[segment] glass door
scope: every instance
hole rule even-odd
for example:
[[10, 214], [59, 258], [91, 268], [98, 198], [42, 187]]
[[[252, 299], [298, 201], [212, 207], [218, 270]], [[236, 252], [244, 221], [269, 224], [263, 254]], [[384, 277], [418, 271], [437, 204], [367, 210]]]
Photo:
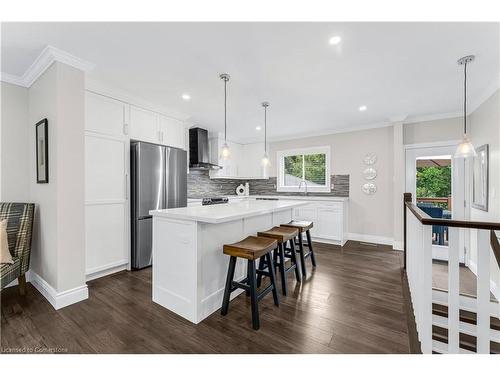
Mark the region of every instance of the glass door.
[[[464, 219], [464, 161], [452, 159], [456, 146], [435, 146], [429, 147], [410, 148], [406, 150], [406, 191], [412, 193], [413, 202], [423, 211], [433, 218], [456, 219]], [[465, 253], [463, 243], [458, 230], [446, 226], [432, 225], [433, 259], [447, 261], [449, 246], [458, 246], [460, 262], [465, 263]]]

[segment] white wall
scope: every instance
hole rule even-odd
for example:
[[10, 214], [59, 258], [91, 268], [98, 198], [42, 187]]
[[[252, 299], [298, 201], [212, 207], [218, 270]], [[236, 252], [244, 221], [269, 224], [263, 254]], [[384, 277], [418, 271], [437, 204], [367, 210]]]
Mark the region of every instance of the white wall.
[[34, 148], [29, 151], [29, 169], [30, 199], [37, 204], [36, 216], [33, 231], [32, 250], [30, 266], [35, 272], [54, 288], [57, 288], [57, 182], [58, 178], [56, 165], [57, 157], [57, 89], [56, 85], [57, 79], [57, 65], [53, 63], [28, 90], [29, 94], [28, 139], [28, 144], [35, 145], [35, 137], [34, 124], [46, 117], [48, 121], [49, 179], [49, 184], [36, 184], [36, 156]]
[[[49, 67], [29, 89], [29, 124], [34, 124], [44, 118], [48, 118], [49, 156], [49, 184], [36, 184], [35, 148], [30, 149], [30, 197], [37, 205], [37, 216], [35, 222], [31, 264], [31, 268], [58, 293], [85, 285], [84, 190], [84, 73], [72, 67], [56, 62]], [[34, 126], [29, 132], [29, 144], [35, 144]]]
[[[394, 230], [393, 223], [393, 130], [392, 126], [381, 128], [313, 137], [270, 143], [269, 147], [271, 162], [270, 176], [276, 176], [276, 151], [313, 146], [331, 146], [331, 174], [350, 174], [349, 225], [348, 231], [354, 235], [375, 236], [381, 242], [392, 242]], [[363, 158], [369, 152], [376, 153], [378, 160], [374, 166], [378, 173], [375, 182], [378, 188], [377, 193], [371, 196], [366, 195], [360, 190], [364, 180], [362, 174], [364, 169]], [[376, 243], [376, 238], [372, 238]], [[369, 240], [368, 236], [365, 240]]]
[[28, 168], [29, 162], [28, 151], [29, 147], [28, 142], [28, 89], [7, 83], [0, 82], [1, 98], [0, 157], [0, 201], [9, 202], [25, 202], [29, 201], [29, 172]]
[[[469, 131], [471, 139], [476, 148], [484, 144], [489, 144], [489, 200], [488, 211], [484, 211], [471, 207], [471, 220], [500, 222], [500, 97], [499, 90], [494, 94], [469, 116]], [[500, 287], [500, 273], [495, 259], [492, 253], [490, 259], [492, 280]], [[471, 237], [471, 250], [470, 259], [473, 268], [477, 261], [477, 251], [474, 233]]]
[[446, 119], [443, 119], [404, 124], [403, 144], [410, 144], [427, 143], [444, 141], [459, 140], [462, 138], [463, 132], [463, 118], [450, 118]]

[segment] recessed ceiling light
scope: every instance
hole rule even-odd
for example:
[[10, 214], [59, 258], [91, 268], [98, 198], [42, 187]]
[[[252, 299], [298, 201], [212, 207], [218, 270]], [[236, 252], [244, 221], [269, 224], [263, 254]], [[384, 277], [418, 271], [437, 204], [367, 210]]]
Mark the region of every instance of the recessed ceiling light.
[[191, 98], [192, 97], [188, 94], [182, 94], [182, 99], [186, 101], [189, 101]]
[[365, 105], [363, 105], [359, 107], [359, 111], [361, 111], [362, 112], [367, 110], [367, 106]]
[[340, 43], [341, 41], [341, 37], [339, 36], [334, 36], [329, 39], [329, 44], [332, 45], [336, 45]]
[[262, 129], [261, 126], [256, 126], [255, 130], [256, 129], [258, 131], [260, 131]]

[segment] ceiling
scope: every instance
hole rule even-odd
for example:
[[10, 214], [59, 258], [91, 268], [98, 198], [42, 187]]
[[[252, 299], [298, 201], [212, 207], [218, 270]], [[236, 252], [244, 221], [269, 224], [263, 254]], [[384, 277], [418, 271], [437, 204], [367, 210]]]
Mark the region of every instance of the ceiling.
[[[476, 59], [468, 68], [470, 102], [481, 99], [487, 90], [499, 82], [499, 23], [119, 23], [106, 22], [102, 23], [2, 23], [2, 72], [21, 76], [47, 44], [96, 64], [89, 77], [133, 94], [158, 105], [164, 105], [191, 116], [192, 122], [214, 131], [223, 131], [223, 83], [218, 77], [223, 71], [232, 75], [228, 85], [228, 138], [236, 141], [249, 142], [262, 139], [264, 132], [254, 129], [263, 123], [262, 101], [270, 101], [268, 137], [275, 139], [375, 126], [400, 116], [416, 117], [447, 113], [458, 113], [462, 110], [463, 70], [456, 63], [457, 59], [468, 54], [476, 54]], [[339, 35], [343, 40], [336, 46], [329, 45], [330, 36]], [[191, 96], [191, 101], [184, 101], [181, 97], [185, 92]], [[357, 110], [362, 104], [368, 107], [363, 113]]]

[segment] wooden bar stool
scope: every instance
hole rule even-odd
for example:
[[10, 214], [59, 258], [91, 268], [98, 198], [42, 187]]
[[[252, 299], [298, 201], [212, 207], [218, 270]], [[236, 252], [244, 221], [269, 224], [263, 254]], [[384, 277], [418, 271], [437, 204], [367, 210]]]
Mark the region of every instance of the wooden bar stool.
[[[316, 262], [310, 233], [310, 229], [313, 228], [313, 222], [309, 221], [299, 221], [293, 220], [287, 224], [282, 224], [281, 227], [289, 227], [297, 229], [299, 231], [298, 240], [299, 249], [298, 251], [300, 256], [301, 262], [302, 273], [305, 278], [307, 276], [305, 260], [309, 257], [311, 258], [312, 266], [316, 268]], [[303, 244], [302, 233], [306, 232], [307, 244]], [[304, 250], [304, 245], [309, 248], [307, 255]]]
[[[291, 271], [295, 271], [296, 280], [300, 282], [301, 278], [295, 251], [292, 250], [295, 249], [294, 238], [298, 236], [298, 229], [289, 227], [273, 227], [271, 230], [256, 233], [260, 237], [272, 238], [278, 242], [278, 249], [274, 253], [274, 266], [280, 269], [282, 291], [283, 295], [287, 296], [286, 274]], [[260, 258], [258, 270], [263, 270], [270, 267], [269, 266], [265, 259]], [[286, 268], [286, 258], [291, 258], [291, 263], [290, 267]], [[257, 280], [257, 286], [259, 287], [261, 283], [262, 275], [258, 275]], [[285, 249], [287, 245], [285, 244], [290, 241], [290, 252], [286, 253]]]
[[[228, 311], [231, 293], [239, 288], [245, 290], [251, 296], [252, 323], [253, 329], [258, 330], [260, 326], [258, 303], [265, 295], [272, 291], [275, 306], [279, 306], [279, 299], [277, 291], [273, 260], [271, 256], [271, 251], [276, 249], [278, 245], [276, 240], [269, 238], [250, 236], [239, 242], [231, 244], [223, 245], [223, 252], [230, 257], [221, 313], [222, 315], [226, 315]], [[243, 258], [248, 260], [247, 269], [247, 277], [243, 280], [239, 282], [233, 280], [235, 271], [236, 261], [238, 257]], [[271, 284], [261, 291], [257, 292], [257, 274], [260, 275], [270, 276]], [[256, 270], [255, 261], [264, 257], [270, 266], [267, 272], [262, 270]]]

